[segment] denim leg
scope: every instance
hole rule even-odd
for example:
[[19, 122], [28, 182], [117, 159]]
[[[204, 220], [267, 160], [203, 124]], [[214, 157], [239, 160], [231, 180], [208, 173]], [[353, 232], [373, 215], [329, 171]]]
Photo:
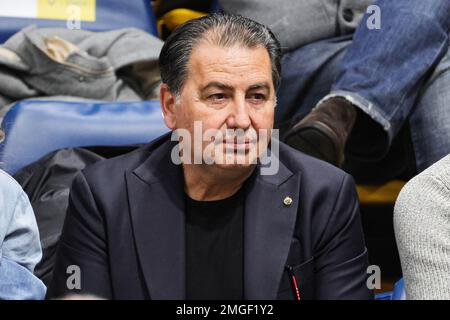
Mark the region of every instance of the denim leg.
[[0, 300], [41, 300], [45, 298], [46, 291], [47, 289], [40, 279], [35, 276], [26, 268], [16, 262], [4, 257], [0, 257]]
[[410, 115], [424, 81], [439, 62], [448, 49], [448, 32], [450, 25], [450, 0], [435, 0], [431, 1], [415, 0], [403, 1], [379, 0], [374, 3], [381, 8], [381, 29], [368, 29], [366, 21], [372, 14], [366, 14], [354, 35], [352, 44], [349, 48], [343, 60], [337, 77], [332, 89], [331, 95], [348, 96], [353, 96], [356, 105], [381, 125], [388, 134], [387, 147]]
[[329, 93], [338, 71], [339, 64], [345, 53], [345, 49], [351, 42], [351, 36], [335, 38], [309, 44], [298, 49], [285, 54], [282, 61], [282, 77], [280, 86], [277, 95], [277, 106], [275, 114], [275, 126], [281, 129], [281, 138], [284, 134], [284, 130], [289, 128], [310, 112], [320, 99]]
[[[276, 116], [278, 126], [287, 122], [289, 127], [296, 123], [302, 118], [325, 96], [329, 93], [339, 69], [339, 65], [351, 41], [345, 38], [338, 38], [311, 44], [289, 53], [283, 58], [283, 75], [281, 85], [278, 92], [278, 104]], [[416, 100], [410, 110], [409, 121], [417, 168], [419, 172], [423, 170], [446, 155], [450, 153], [450, 113], [450, 49], [436, 66], [433, 72], [418, 90]], [[371, 102], [352, 92], [335, 92], [328, 95], [337, 94], [351, 99], [356, 104], [366, 106], [373, 117], [377, 117], [378, 109], [371, 104]]]
[[434, 71], [430, 78], [421, 89], [417, 103], [409, 121], [411, 130], [411, 135], [416, 159], [417, 169], [420, 172], [450, 153], [450, 50], [449, 50]]

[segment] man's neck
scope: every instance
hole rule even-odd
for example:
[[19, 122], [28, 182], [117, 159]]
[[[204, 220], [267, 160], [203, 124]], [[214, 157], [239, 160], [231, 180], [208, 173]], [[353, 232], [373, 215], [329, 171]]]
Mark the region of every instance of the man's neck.
[[244, 168], [228, 169], [218, 168], [213, 166], [201, 165], [183, 165], [184, 183], [184, 188], [187, 195], [192, 199], [200, 201], [210, 201], [226, 199], [237, 192], [252, 173], [255, 167], [255, 166]]

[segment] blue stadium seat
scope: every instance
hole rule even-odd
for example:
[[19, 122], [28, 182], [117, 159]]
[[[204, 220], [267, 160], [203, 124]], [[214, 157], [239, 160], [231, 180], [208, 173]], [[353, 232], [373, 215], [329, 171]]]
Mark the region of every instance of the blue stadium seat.
[[0, 161], [3, 170], [12, 175], [25, 166], [37, 160], [52, 151], [67, 147], [92, 146], [113, 146], [146, 143], [156, 138], [169, 130], [164, 124], [159, 101], [131, 102], [112, 102], [82, 101], [78, 102], [39, 100], [24, 100], [16, 103], [5, 116], [1, 123], [6, 135], [5, 141], [0, 144]]
[[[95, 1], [85, 1], [85, 3], [92, 3], [95, 7], [95, 21], [81, 21], [81, 29], [93, 31], [105, 31], [129, 27], [141, 29], [157, 36], [156, 21], [151, 5], [151, 0], [135, 0], [131, 1], [115, 0], [97, 0]], [[12, 10], [6, 10], [7, 6], [11, 7], [12, 0], [8, 0], [9, 3], [2, 0], [0, 3], [0, 43], [5, 42], [9, 37], [23, 28], [33, 24], [39, 27], [68, 28], [67, 12], [63, 9], [61, 12], [62, 19], [44, 19], [22, 18], [16, 17], [14, 12], [8, 12], [16, 10], [21, 11], [18, 6]], [[54, 0], [53, 4], [63, 6], [66, 1]], [[17, 16], [23, 15], [23, 12], [18, 12]]]
[[393, 291], [381, 293], [376, 295], [375, 299], [378, 300], [406, 300], [406, 295], [403, 278], [402, 278], [396, 282], [394, 286], [394, 290]]

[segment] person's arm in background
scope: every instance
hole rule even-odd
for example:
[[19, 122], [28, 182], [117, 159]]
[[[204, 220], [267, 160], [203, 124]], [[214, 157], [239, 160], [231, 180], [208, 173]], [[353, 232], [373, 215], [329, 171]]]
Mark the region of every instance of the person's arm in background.
[[450, 156], [447, 156], [427, 169], [407, 183], [400, 193], [395, 206], [394, 215], [394, 224], [397, 243], [401, 261], [407, 299], [441, 299], [450, 300]]
[[33, 275], [34, 268], [41, 258], [42, 254], [38, 229], [35, 217], [30, 203], [27, 196], [18, 183], [12, 178], [4, 172], [0, 170], [0, 284], [0, 299], [44, 299], [46, 289], [44, 285], [38, 278]]

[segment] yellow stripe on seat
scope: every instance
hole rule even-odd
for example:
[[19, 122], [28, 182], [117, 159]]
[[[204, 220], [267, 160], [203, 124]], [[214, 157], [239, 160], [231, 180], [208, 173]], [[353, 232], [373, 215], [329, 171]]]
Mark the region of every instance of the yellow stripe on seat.
[[183, 8], [178, 8], [168, 12], [158, 19], [158, 31], [161, 36], [163, 27], [165, 25], [171, 32], [177, 27], [182, 24], [190, 20], [201, 17], [207, 15], [207, 13]]
[[394, 204], [400, 191], [406, 183], [405, 181], [397, 180], [393, 180], [381, 185], [357, 185], [357, 191], [360, 201], [361, 205], [375, 205], [390, 204]]

